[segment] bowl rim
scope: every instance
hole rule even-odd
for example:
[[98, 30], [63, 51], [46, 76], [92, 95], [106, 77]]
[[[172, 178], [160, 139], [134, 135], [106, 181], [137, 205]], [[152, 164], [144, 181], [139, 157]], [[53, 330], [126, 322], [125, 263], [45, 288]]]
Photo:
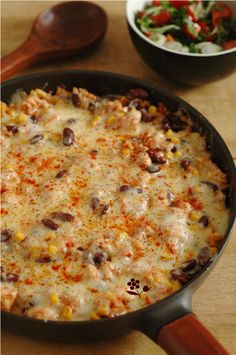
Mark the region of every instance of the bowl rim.
[[205, 53], [197, 53], [181, 52], [171, 49], [165, 47], [158, 44], [151, 40], [142, 33], [138, 28], [135, 23], [134, 18], [131, 17], [135, 14], [131, 11], [131, 4], [136, 3], [140, 3], [140, 1], [138, 0], [127, 0], [126, 3], [126, 18], [128, 22], [128, 23], [131, 27], [136, 33], [136, 34], [152, 46], [167, 52], [179, 55], [196, 58], [205, 58], [216, 57], [234, 53], [236, 52], [236, 47], [226, 50], [220, 51], [220, 52], [204, 54]]

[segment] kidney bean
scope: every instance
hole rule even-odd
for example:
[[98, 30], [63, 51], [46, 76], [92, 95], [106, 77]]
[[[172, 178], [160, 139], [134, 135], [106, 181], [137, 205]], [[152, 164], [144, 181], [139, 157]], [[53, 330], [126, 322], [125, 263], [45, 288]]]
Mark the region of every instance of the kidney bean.
[[47, 263], [51, 262], [51, 257], [49, 256], [43, 256], [45, 257], [41, 257], [36, 260], [36, 262], [41, 263]]
[[31, 137], [30, 144], [32, 145], [37, 143], [42, 140], [43, 140], [44, 136], [42, 135], [35, 135], [32, 139]]
[[109, 205], [105, 205], [101, 207], [101, 216], [107, 214], [108, 211], [110, 207]]
[[67, 172], [67, 170], [63, 170], [59, 171], [56, 175], [55, 178], [60, 178], [64, 176]]
[[80, 107], [81, 102], [78, 94], [76, 93], [72, 93], [72, 97], [71, 97], [73, 105], [76, 107]]
[[74, 142], [74, 134], [73, 130], [72, 130], [69, 128], [64, 128], [63, 133], [63, 143], [65, 146], [69, 146], [73, 144]]
[[219, 189], [218, 185], [217, 185], [214, 183], [207, 181], [201, 181], [201, 183], [202, 183], [209, 186], [211, 188], [212, 188], [213, 191], [217, 191]]
[[91, 113], [94, 113], [96, 108], [96, 106], [95, 102], [91, 101], [89, 104], [88, 109]]
[[74, 216], [69, 213], [59, 212], [53, 212], [52, 215], [53, 218], [56, 218], [62, 221], [67, 222], [73, 222], [74, 218]]
[[30, 118], [31, 118], [32, 122], [35, 124], [37, 124], [39, 120], [39, 116], [36, 114], [32, 114]]
[[19, 275], [18, 275], [14, 273], [7, 273], [6, 277], [6, 281], [11, 282], [17, 282], [19, 279]]
[[182, 168], [186, 171], [189, 169], [191, 163], [190, 159], [186, 158], [185, 158], [181, 160], [180, 164]]
[[52, 230], [57, 230], [59, 228], [58, 224], [57, 224], [52, 220], [48, 219], [44, 219], [41, 221], [44, 226]]
[[168, 161], [167, 160], [165, 157], [163, 152], [161, 151], [157, 151], [153, 149], [149, 149], [147, 152], [153, 164], [164, 164]]
[[84, 250], [85, 252], [85, 248], [81, 247], [79, 247], [76, 249], [83, 252]]
[[207, 227], [209, 223], [208, 217], [204, 215], [205, 216], [203, 216], [199, 219], [199, 223], [203, 223], [201, 224], [205, 227]]
[[148, 122], [152, 122], [155, 118], [155, 117], [150, 115], [147, 111], [146, 109], [142, 109], [140, 110], [141, 114], [141, 121], [148, 123]]
[[194, 269], [197, 265], [197, 263], [195, 259], [190, 259], [192, 260], [187, 260], [187, 261], [183, 263], [182, 268], [181, 266], [182, 271], [186, 272]]
[[120, 192], [132, 191], [132, 190], [134, 191], [135, 189], [138, 193], [142, 193], [144, 191], [140, 188], [139, 188], [131, 186], [125, 185], [121, 185], [119, 191], [120, 189]]
[[178, 132], [182, 130], [183, 130], [186, 125], [186, 121], [185, 123], [180, 117], [173, 113], [169, 113], [165, 118], [164, 123], [164, 129], [168, 130], [169, 129], [173, 130], [174, 132]]
[[1, 232], [1, 242], [5, 242], [11, 238], [13, 232], [11, 231], [13, 230], [7, 229], [3, 230]]
[[90, 207], [94, 210], [98, 208], [100, 204], [100, 200], [96, 197], [91, 197], [90, 202]]
[[134, 98], [138, 98], [145, 99], [149, 96], [148, 92], [141, 88], [133, 88], [135, 89], [130, 89], [127, 94], [128, 97]]
[[210, 259], [210, 251], [208, 247], [205, 247], [201, 249], [198, 255], [198, 261], [199, 265], [203, 267], [204, 266], [207, 264]]
[[130, 188], [130, 186], [126, 185], [121, 185], [119, 190], [121, 191], [119, 192], [125, 192], [129, 190]]
[[77, 120], [73, 118], [71, 118], [67, 120], [68, 125], [69, 124], [73, 124], [76, 123]]
[[160, 169], [160, 165], [157, 165], [153, 164], [149, 166], [145, 169], [150, 173], [150, 174], [159, 172], [161, 168]]
[[143, 108], [143, 102], [144, 104], [143, 100], [139, 99], [140, 98], [136, 98], [132, 100], [129, 102], [128, 109], [129, 107], [129, 109], [133, 107], [137, 109], [138, 109], [138, 110]]
[[7, 125], [6, 127], [8, 132], [12, 132], [13, 135], [14, 133], [14, 135], [18, 133], [19, 131], [19, 130], [16, 126], [12, 125]]
[[107, 260], [107, 255], [105, 253], [101, 252], [97, 252], [93, 257], [94, 264], [97, 266], [100, 266], [101, 264], [106, 262]]
[[189, 280], [189, 279], [188, 275], [184, 273], [181, 269], [175, 269], [171, 271], [171, 275], [173, 280], [177, 280], [181, 282], [183, 284], [187, 283]]
[[172, 153], [175, 153], [177, 151], [177, 147], [175, 146], [173, 146], [171, 150]]

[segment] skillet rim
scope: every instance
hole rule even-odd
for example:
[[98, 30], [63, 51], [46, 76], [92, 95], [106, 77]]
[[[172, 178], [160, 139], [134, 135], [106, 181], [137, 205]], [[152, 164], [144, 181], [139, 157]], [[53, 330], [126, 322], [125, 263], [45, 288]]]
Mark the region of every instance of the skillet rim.
[[[5, 81], [1, 83], [2, 91], [9, 86], [13, 86], [22, 81], [28, 81], [45, 77], [45, 83], [47, 82], [47, 78], [64, 76], [73, 77], [73, 74], [81, 75], [85, 75], [85, 74], [97, 77], [105, 77], [111, 80], [112, 78], [121, 80], [127, 83], [137, 85], [137, 87], [143, 87], [150, 93], [164, 96], [180, 106], [187, 106], [190, 114], [190, 119], [194, 122], [193, 116], [197, 116], [201, 122], [199, 126], [203, 126], [211, 133], [217, 143], [217, 145], [223, 148], [222, 152], [227, 159], [229, 163], [227, 166], [228, 170], [225, 174], [231, 173], [231, 180], [236, 184], [236, 167], [231, 153], [223, 138], [209, 120], [190, 104], [178, 96], [167, 91], [159, 88], [157, 83], [151, 83], [145, 80], [117, 73], [104, 71], [90, 70], [64, 70], [60, 71], [56, 70], [52, 71], [35, 73], [21, 76]], [[203, 280], [214, 267], [222, 254], [230, 238], [236, 218], [236, 187], [232, 193], [232, 204], [230, 211], [228, 226], [221, 244], [217, 252], [202, 269], [197, 275], [176, 291], [158, 302], [137, 310], [113, 317], [94, 320], [69, 321], [49, 320], [47, 321], [28, 317], [5, 311], [0, 311], [4, 316], [31, 323], [55, 325], [60, 326], [70, 326], [87, 325], [93, 323], [98, 325], [102, 323], [106, 323], [118, 321], [125, 318], [129, 318], [141, 316], [149, 311], [156, 311], [160, 307], [172, 301], [173, 303], [180, 297], [184, 298], [189, 292], [192, 298], [194, 292], [193, 287], [197, 288]], [[13, 92], [17, 90], [16, 88]]]

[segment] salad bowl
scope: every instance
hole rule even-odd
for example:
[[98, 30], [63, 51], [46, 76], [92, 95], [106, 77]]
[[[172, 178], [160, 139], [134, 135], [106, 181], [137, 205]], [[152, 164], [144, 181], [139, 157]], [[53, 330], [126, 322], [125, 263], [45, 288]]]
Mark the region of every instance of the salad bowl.
[[[136, 19], [138, 12], [142, 11], [146, 5], [151, 5], [152, 2], [145, 0], [128, 0], [126, 7], [126, 17], [131, 38], [136, 49], [145, 62], [157, 73], [169, 79], [188, 85], [199, 85], [218, 80], [232, 73], [236, 67], [236, 47], [220, 51], [208, 53], [200, 53], [188, 51], [179, 51], [172, 47], [165, 47], [159, 43], [152, 40], [148, 37], [138, 28]], [[224, 4], [229, 6], [231, 9], [233, 14], [233, 18], [236, 18], [236, 1], [224, 1]], [[171, 20], [167, 23], [171, 25]]]

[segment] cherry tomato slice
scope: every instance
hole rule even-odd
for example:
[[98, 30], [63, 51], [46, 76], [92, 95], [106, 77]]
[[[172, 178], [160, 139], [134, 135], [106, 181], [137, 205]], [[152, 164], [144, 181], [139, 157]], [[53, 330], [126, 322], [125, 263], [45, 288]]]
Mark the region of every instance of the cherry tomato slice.
[[160, 0], [153, 0], [152, 3], [153, 6], [159, 6], [160, 4]]
[[223, 47], [225, 50], [230, 49], [236, 47], [236, 40], [234, 39], [230, 40], [229, 40], [223, 43]]
[[151, 15], [150, 18], [154, 21], [157, 26], [160, 26], [165, 24], [169, 22], [171, 18], [171, 14], [166, 10], [164, 10], [159, 13], [160, 14], [155, 15]]
[[194, 12], [194, 8], [191, 4], [190, 6], [187, 6], [186, 9], [188, 15], [191, 16], [193, 22], [197, 22], [198, 21], [198, 17], [195, 11]]
[[172, 6], [176, 8], [180, 8], [184, 6], [189, 5], [190, 1], [191, 0], [169, 0], [169, 2]]
[[214, 27], [218, 27], [218, 26], [222, 19], [227, 18], [231, 18], [232, 16], [232, 12], [231, 8], [227, 5], [223, 3], [216, 3], [216, 4], [211, 11], [212, 16], [212, 20]]

